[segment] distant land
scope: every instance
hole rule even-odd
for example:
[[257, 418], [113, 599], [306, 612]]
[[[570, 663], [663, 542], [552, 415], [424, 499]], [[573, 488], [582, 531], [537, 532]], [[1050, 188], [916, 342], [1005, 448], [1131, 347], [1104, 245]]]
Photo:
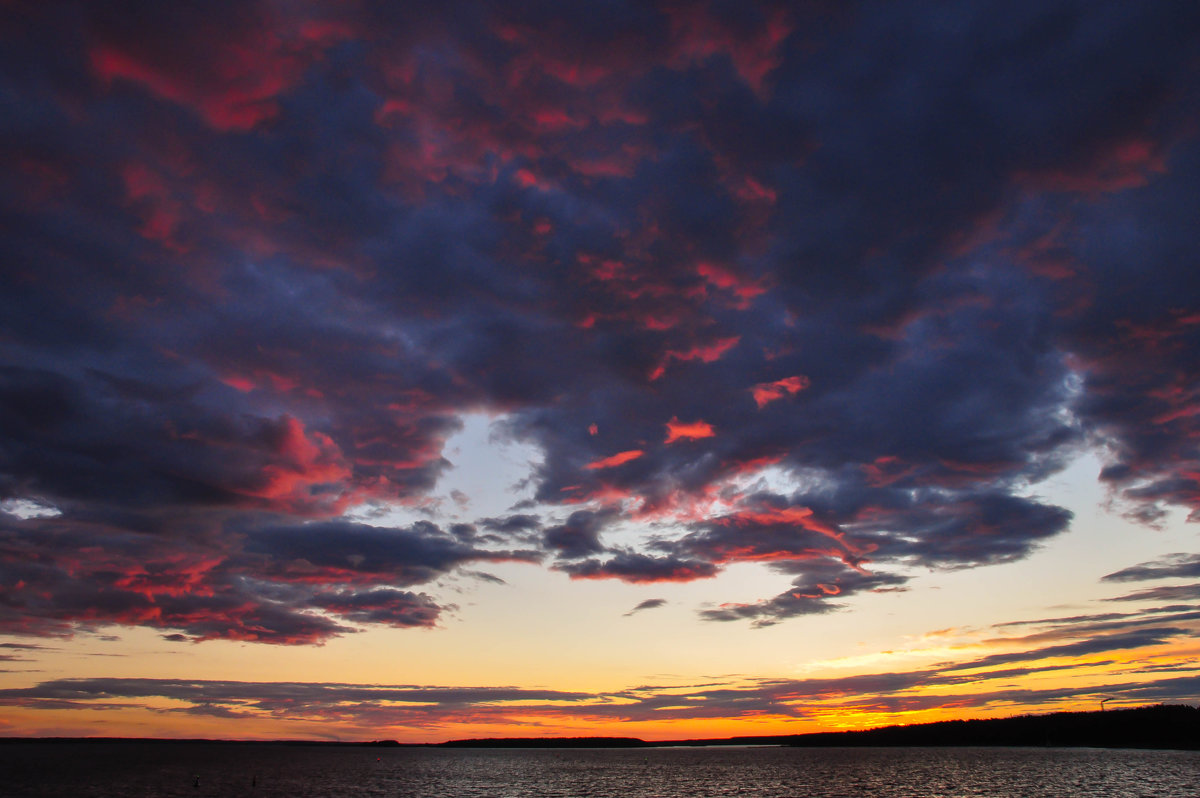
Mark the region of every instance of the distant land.
[[437, 744], [441, 747], [521, 747], [544, 748], [597, 747], [648, 747], [774, 745], [798, 747], [935, 746], [1034, 746], [1180, 749], [1200, 750], [1200, 708], [1187, 705], [1156, 705], [1137, 708], [1015, 716], [995, 719], [957, 720], [923, 724], [889, 726], [866, 730], [771, 736], [746, 736], [721, 739], [696, 739], [648, 742], [635, 738], [614, 737], [548, 738], [503, 738], [460, 740]]
[[229, 745], [291, 745], [367, 747], [519, 748], [633, 748], [767, 745], [797, 747], [900, 747], [998, 746], [1134, 748], [1200, 750], [1200, 707], [1185, 705], [1157, 705], [1137, 708], [1015, 716], [995, 719], [957, 720], [923, 724], [889, 726], [865, 730], [785, 735], [653, 741], [630, 737], [565, 737], [460, 739], [439, 743], [404, 744], [391, 740], [353, 742], [286, 740], [237, 741], [233, 740], [87, 737], [0, 737], [0, 744], [41, 743], [154, 743], [172, 744], [201, 743]]

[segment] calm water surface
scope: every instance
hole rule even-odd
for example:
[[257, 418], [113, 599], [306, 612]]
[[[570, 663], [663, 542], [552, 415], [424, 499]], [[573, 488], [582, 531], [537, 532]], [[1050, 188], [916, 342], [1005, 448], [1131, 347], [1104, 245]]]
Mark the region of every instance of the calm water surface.
[[727, 796], [774, 798], [833, 798], [871, 796], [906, 798], [1026, 797], [1054, 796], [1192, 798], [1200, 795], [1200, 752], [1030, 748], [881, 748], [877, 749], [697, 748], [633, 750], [482, 750], [323, 748], [276, 746], [52, 744], [0, 745], [0, 796], [209, 796], [304, 797], [378, 796], [524, 798], [696, 798]]

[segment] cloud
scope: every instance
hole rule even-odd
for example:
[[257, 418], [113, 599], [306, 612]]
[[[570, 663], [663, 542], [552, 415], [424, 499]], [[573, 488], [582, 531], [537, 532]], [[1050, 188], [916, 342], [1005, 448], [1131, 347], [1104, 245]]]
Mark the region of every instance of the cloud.
[[0, 691], [0, 701], [10, 705], [85, 701], [99, 699], [161, 697], [213, 706], [224, 705], [230, 709], [283, 710], [290, 706], [301, 712], [325, 712], [341, 704], [354, 705], [371, 701], [410, 704], [418, 711], [422, 705], [432, 705], [442, 709], [491, 702], [534, 701], [575, 701], [585, 698], [586, 694], [544, 690], [501, 687], [468, 687], [458, 688], [393, 685], [366, 685], [272, 682], [255, 682], [121, 678], [96, 678], [92, 679], [63, 679], [46, 682], [32, 688], [14, 688]]
[[536, 556], [523, 551], [494, 551], [470, 547], [430, 522], [419, 522], [406, 529], [376, 527], [342, 521], [326, 521], [293, 526], [287, 525], [266, 526], [247, 530], [239, 566], [273, 579], [321, 584], [340, 583], [387, 583], [404, 586], [426, 583], [462, 564], [480, 561], [534, 560]]
[[[207, 10], [129, 2], [28, 7], [6, 30], [0, 72], [8, 108], [0, 286], [0, 500], [5, 584], [40, 585], [45, 602], [9, 591], [0, 617], [5, 629], [65, 635], [78, 624], [136, 624], [187, 637], [319, 642], [361, 624], [428, 625], [438, 616], [437, 576], [484, 561], [546, 562], [575, 576], [642, 582], [709, 577], [731, 562], [764, 562], [793, 587], [704, 615], [762, 623], [831, 609], [858, 592], [898, 588], [913, 568], [967, 568], [1022, 559], [1071, 525], [1071, 513], [1030, 491], [1089, 447], [1102, 453], [1114, 507], [1149, 525], [1200, 507], [1195, 370], [1200, 328], [1193, 246], [1200, 150], [1190, 114], [1200, 87], [1193, 57], [1200, 12], [1178, 4], [977, 3], [934, 9], [867, 3], [848, 13], [762, 1], [731, 17], [712, 4], [591, 4], [547, 14], [527, 4], [481, 2], [469, 25], [448, 6], [228, 3]], [[431, 501], [451, 465], [443, 450], [467, 413], [496, 416], [499, 432], [539, 450], [519, 513], [451, 527]], [[344, 519], [364, 507], [425, 509], [434, 525], [370, 528]], [[1183, 559], [1128, 568], [1110, 579], [1196, 575]], [[630, 522], [659, 525], [640, 537], [623, 532]]]
[[619, 551], [607, 560], [589, 559], [557, 565], [556, 569], [564, 571], [574, 579], [602, 579], [613, 578], [633, 584], [663, 582], [688, 582], [715, 576], [720, 569], [715, 564], [701, 560], [679, 558], [668, 556], [652, 556], [630, 551]]
[[624, 613], [624, 616], [628, 617], [638, 612], [649, 609], [655, 609], [663, 606], [667, 604], [667, 599], [656, 598], [652, 599], [645, 599], [628, 612]]
[[809, 387], [810, 381], [805, 376], [793, 376], [767, 383], [759, 383], [750, 389], [756, 404], [761, 408], [774, 401], [784, 398], [789, 395], [793, 395]]
[[1024, 557], [1041, 541], [1065, 530], [1072, 518], [1070, 511], [1024, 498], [988, 492], [977, 495], [966, 495], [945, 501], [934, 499], [892, 513], [882, 512], [891, 534], [875, 538], [880, 552], [911, 558], [917, 563], [947, 567], [961, 567], [987, 563], [1010, 561]]
[[[1146, 679], [1156, 668], [1143, 650], [1192, 636], [1193, 629], [1149, 625], [1141, 630], [1040, 645], [1031, 638], [1006, 638], [990, 642], [1008, 650], [921, 668], [799, 678], [730, 678], [695, 684], [643, 685], [596, 693], [496, 686], [454, 686], [113, 678], [62, 678], [0, 691], [0, 705], [28, 710], [135, 708], [154, 705], [159, 712], [201, 712], [241, 718], [270, 717], [282, 723], [334, 723], [358, 735], [382, 728], [416, 729], [451, 738], [456, 724], [513, 722], [517, 719], [560, 725], [585, 721], [664, 722], [713, 718], [798, 720], [836, 711], [886, 720], [952, 705], [960, 712], [984, 714], [1037, 705], [1044, 707], [1116, 696], [1129, 701], [1179, 701], [1193, 694], [1200, 676], [1193, 673]], [[1037, 678], [1040, 674], [1064, 675], [1064, 670], [1086, 675], [1065, 687]], [[663, 599], [648, 599], [626, 614], [661, 606]], [[1104, 654], [1122, 654], [1082, 664], [1076, 660]], [[171, 706], [163, 709], [160, 699], [169, 699]], [[1178, 665], [1164, 672], [1181, 673]]]
[[627, 462], [640, 458], [645, 453], [641, 450], [629, 450], [589, 463], [584, 467], [590, 470], [602, 469], [615, 467]]
[[670, 349], [665, 352], [659, 364], [650, 375], [650, 380], [658, 380], [665, 372], [668, 364], [671, 360], [686, 361], [692, 361], [697, 360], [703, 363], [711, 363], [719, 359], [728, 351], [737, 345], [740, 340], [739, 336], [725, 337], [707, 345], [698, 345], [685, 350]]
[[706, 621], [725, 621], [752, 620], [756, 627], [770, 626], [789, 618], [806, 615], [826, 613], [840, 609], [839, 598], [848, 598], [857, 593], [901, 585], [907, 581], [905, 577], [883, 573], [871, 573], [850, 568], [828, 560], [807, 562], [775, 563], [776, 568], [796, 575], [791, 588], [773, 598], [753, 603], [726, 603], [716, 608], [702, 610], [699, 615]]
[[[217, 535], [206, 529], [189, 540], [182, 528], [169, 535], [151, 527], [137, 533], [122, 530], [113, 520], [128, 526], [139, 520], [131, 517], [83, 522], [57, 517], [20, 521], [0, 526], [0, 572], [4, 577], [0, 626], [6, 633], [60, 635], [119, 623], [165, 630], [170, 641], [228, 639], [281, 644], [312, 644], [359, 630], [359, 625], [378, 624], [402, 628], [435, 626], [449, 605], [405, 588], [432, 583], [440, 577], [476, 562], [537, 561], [541, 555], [536, 551], [478, 548], [426, 521], [400, 530], [335, 521], [295, 525], [260, 524]], [[92, 542], [101, 534], [105, 547], [96, 551]], [[92, 546], [92, 556], [78, 554]]]
[[549, 527], [544, 530], [543, 537], [545, 545], [559, 556], [566, 559], [576, 559], [603, 551], [603, 547], [599, 538], [600, 532], [615, 519], [616, 513], [610, 510], [602, 511], [580, 510], [571, 513], [565, 523]]
[[1102, 581], [1144, 581], [1167, 578], [1191, 578], [1200, 576], [1200, 555], [1177, 553], [1156, 560], [1129, 567], [1104, 576]]
[[311, 605], [322, 610], [335, 613], [349, 621], [362, 624], [378, 623], [401, 628], [414, 627], [431, 627], [435, 625], [443, 608], [439, 606], [427, 595], [386, 588], [378, 588], [362, 591], [341, 591], [318, 594], [311, 599]]
[[26, 499], [16, 499], [0, 502], [0, 511], [13, 515], [19, 518], [37, 518], [52, 517], [61, 513], [55, 508]]
[[695, 440], [712, 437], [716, 434], [711, 425], [704, 421], [700, 420], [693, 422], [681, 422], [674, 417], [666, 424], [667, 436], [664, 442], [669, 444], [682, 440]]
[[541, 540], [540, 534], [542, 521], [540, 517], [527, 514], [517, 514], [498, 518], [485, 518], [479, 519], [478, 524], [490, 532], [480, 536], [480, 540], [486, 542], [499, 545], [506, 545], [510, 540], [534, 547], [538, 546]]
[[[124, 3], [89, 10], [88, 21], [94, 41], [88, 55], [93, 72], [104, 87], [112, 92], [126, 82], [160, 99], [189, 107], [217, 130], [240, 130], [252, 128], [278, 115], [278, 96], [298, 81], [306, 64], [319, 54], [318, 46], [327, 46], [339, 38], [337, 26], [324, 26], [325, 35], [316, 35], [316, 21], [272, 16], [268, 5], [225, 3], [222, 7], [208, 10], [228, 21], [220, 32], [211, 25], [211, 16], [188, 8], [154, 9], [149, 14], [137, 4]], [[196, 70], [194, 65], [205, 62], [204, 54], [211, 55], [222, 67], [209, 66]], [[134, 26], [128, 23], [136, 8], [142, 12]]]
[[1175, 638], [1189, 634], [1189, 630], [1173, 627], [1150, 627], [1131, 632], [1109, 635], [1104, 635], [1080, 641], [1033, 649], [1028, 651], [997, 654], [963, 662], [944, 668], [943, 672], [971, 670], [1015, 663], [1064, 657], [1073, 658], [1114, 651], [1126, 651], [1144, 647], [1161, 645]]
[[1158, 602], [1167, 601], [1173, 602], [1194, 600], [1200, 597], [1200, 584], [1192, 584], [1188, 585], [1166, 586], [1146, 589], [1108, 599], [1110, 601], [1154, 601]]

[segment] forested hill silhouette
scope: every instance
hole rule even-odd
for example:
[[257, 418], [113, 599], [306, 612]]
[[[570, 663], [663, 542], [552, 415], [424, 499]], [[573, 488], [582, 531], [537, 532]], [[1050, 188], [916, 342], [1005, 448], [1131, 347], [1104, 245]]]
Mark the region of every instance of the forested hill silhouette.
[[793, 737], [787, 744], [797, 746], [1058, 746], [1133, 748], [1162, 748], [1200, 750], [1200, 708], [1187, 705], [1157, 705], [1145, 707], [1084, 712], [1063, 712], [1044, 715], [1026, 715], [995, 719], [959, 720], [907, 726], [892, 726], [860, 731], [810, 734]]

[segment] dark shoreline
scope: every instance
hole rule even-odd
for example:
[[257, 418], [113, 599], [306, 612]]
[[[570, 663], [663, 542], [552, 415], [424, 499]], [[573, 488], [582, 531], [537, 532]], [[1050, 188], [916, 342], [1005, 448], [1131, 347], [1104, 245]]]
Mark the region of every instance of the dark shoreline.
[[1138, 708], [1016, 716], [994, 719], [958, 720], [840, 732], [820, 732], [806, 734], [652, 741], [629, 737], [490, 738], [454, 740], [438, 743], [402, 743], [392, 740], [360, 741], [246, 740], [100, 737], [0, 737], [0, 744], [65, 743], [116, 744], [206, 744], [240, 746], [269, 745], [337, 747], [512, 748], [562, 749], [567, 748], [635, 748], [739, 746], [758, 745], [797, 747], [947, 747], [978, 746], [1013, 747], [1084, 747], [1200, 750], [1200, 707], [1185, 705], [1158, 705]]

